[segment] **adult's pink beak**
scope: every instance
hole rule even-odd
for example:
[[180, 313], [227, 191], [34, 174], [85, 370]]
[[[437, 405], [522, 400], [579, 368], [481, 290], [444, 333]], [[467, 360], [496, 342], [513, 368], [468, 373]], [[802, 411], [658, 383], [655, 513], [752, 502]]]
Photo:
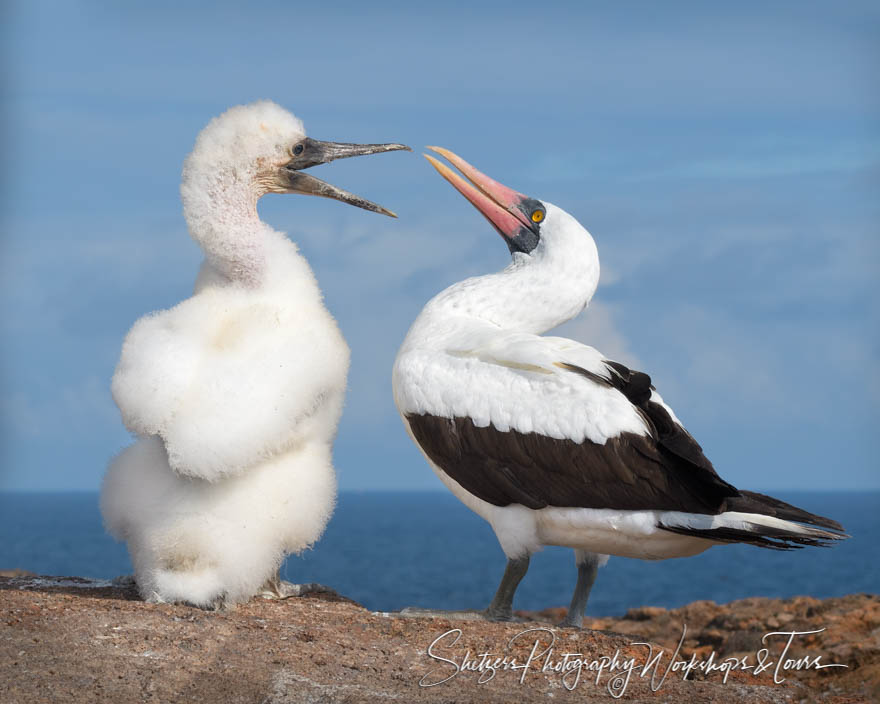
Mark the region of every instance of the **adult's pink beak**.
[[468, 180], [468, 182], [444, 164], [430, 155], [424, 155], [440, 174], [474, 205], [505, 239], [512, 251], [531, 251], [537, 243], [537, 229], [546, 214], [543, 205], [538, 201], [515, 191], [492, 179], [449, 150], [438, 147], [429, 146], [427, 148], [444, 157], [461, 171]]

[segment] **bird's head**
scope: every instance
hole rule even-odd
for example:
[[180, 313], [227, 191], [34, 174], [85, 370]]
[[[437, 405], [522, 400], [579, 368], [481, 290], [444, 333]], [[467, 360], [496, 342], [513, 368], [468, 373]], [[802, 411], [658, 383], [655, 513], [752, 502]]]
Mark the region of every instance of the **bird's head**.
[[221, 195], [226, 200], [242, 197], [254, 203], [265, 193], [298, 193], [332, 198], [362, 208], [394, 217], [394, 213], [376, 204], [331, 185], [303, 171], [308, 168], [342, 158], [398, 150], [410, 150], [403, 144], [361, 144], [326, 142], [306, 137], [302, 121], [270, 100], [258, 102], [233, 107], [211, 121], [202, 131], [184, 165], [182, 192], [185, 203]]
[[552, 276], [564, 277], [572, 280], [572, 288], [579, 288], [577, 295], [585, 297], [585, 304], [592, 295], [598, 282], [599, 268], [598, 253], [591, 235], [573, 216], [553, 204], [521, 194], [488, 177], [451, 151], [437, 147], [427, 147], [448, 160], [465, 176], [467, 181], [431, 155], [424, 155], [444, 178], [448, 181], [478, 209], [504, 239], [516, 263], [524, 267], [540, 268]]

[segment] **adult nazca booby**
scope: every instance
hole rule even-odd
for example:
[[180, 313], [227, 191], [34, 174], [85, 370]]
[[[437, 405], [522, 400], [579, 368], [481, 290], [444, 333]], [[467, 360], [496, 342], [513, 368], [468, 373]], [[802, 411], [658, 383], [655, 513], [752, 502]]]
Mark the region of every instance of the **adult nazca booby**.
[[125, 425], [138, 439], [111, 462], [102, 487], [101, 508], [106, 527], [113, 536], [127, 542], [139, 590], [144, 599], [214, 607], [246, 600], [263, 589], [278, 596], [300, 593], [296, 586], [280, 583], [277, 570], [285, 554], [300, 551], [318, 540], [333, 509], [337, 489], [330, 451], [341, 412], [350, 352], [323, 299], [311, 268], [292, 242], [259, 219], [256, 201], [266, 193], [296, 193], [324, 196], [389, 216], [392, 212], [311, 176], [304, 169], [341, 158], [409, 148], [399, 144], [358, 144], [323, 142], [306, 137], [301, 121], [274, 103], [263, 101], [232, 108], [205, 126], [184, 164], [181, 191], [186, 222], [205, 256], [192, 296], [174, 307], [139, 319], [127, 335], [111, 387]]
[[648, 375], [607, 359], [593, 348], [568, 339], [539, 335], [578, 314], [592, 298], [599, 280], [599, 257], [592, 237], [571, 215], [551, 204], [522, 195], [494, 181], [448, 150], [429, 146], [459, 169], [470, 183], [437, 160], [425, 155], [438, 171], [486, 217], [507, 243], [513, 259], [503, 271], [458, 282], [429, 301], [407, 334], [393, 367], [393, 393], [407, 431], [444, 484], [466, 505], [490, 523], [508, 560], [503, 579], [485, 615], [493, 619], [510, 619], [514, 592], [528, 569], [530, 555], [545, 545], [574, 547], [578, 574], [569, 610], [561, 625], [579, 627], [597, 570], [612, 555], [653, 560], [694, 555], [720, 543], [744, 542], [766, 548], [785, 549], [823, 545], [844, 537], [840, 524], [767, 496], [738, 489], [724, 481], [652, 385]]

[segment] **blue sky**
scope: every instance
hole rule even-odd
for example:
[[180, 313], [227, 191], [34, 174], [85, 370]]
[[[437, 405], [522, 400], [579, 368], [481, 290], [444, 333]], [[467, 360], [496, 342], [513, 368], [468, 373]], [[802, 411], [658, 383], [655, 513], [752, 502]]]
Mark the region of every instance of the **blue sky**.
[[426, 143], [446, 146], [518, 191], [556, 203], [578, 217], [598, 242], [604, 276], [593, 306], [561, 331], [646, 370], [727, 480], [744, 488], [880, 488], [876, 443], [880, 406], [880, 296], [880, 91], [880, 10], [875, 3], [651, 3], [441, 3], [415, 12], [413, 3], [297, 4], [181, 3], [6, 3], [4, 22], [2, 233], [0, 248], [0, 489], [97, 489], [109, 457], [130, 442], [108, 391], [122, 339], [136, 318], [188, 296], [201, 258], [182, 221], [178, 190], [181, 163], [204, 123], [231, 105], [269, 97], [302, 117], [311, 136], [338, 141], [403, 141], [417, 151], [334, 163], [317, 175], [397, 211], [396, 221], [322, 199], [271, 195], [260, 203], [262, 217], [300, 243], [354, 352], [347, 405], [335, 451], [342, 489], [441, 488], [402, 430], [390, 393], [390, 365], [410, 323], [430, 296], [458, 279], [504, 267], [508, 251], [484, 220], [417, 155]]

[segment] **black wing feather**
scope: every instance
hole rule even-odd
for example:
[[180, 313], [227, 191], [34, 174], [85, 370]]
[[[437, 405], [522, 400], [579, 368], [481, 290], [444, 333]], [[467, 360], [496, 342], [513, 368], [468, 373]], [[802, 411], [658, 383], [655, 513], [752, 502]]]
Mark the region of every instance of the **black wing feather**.
[[[558, 507], [677, 511], [715, 515], [727, 510], [761, 514], [842, 531], [841, 524], [761, 494], [738, 490], [720, 477], [693, 437], [671, 417], [663, 406], [651, 400], [653, 388], [649, 375], [606, 360], [609, 378], [565, 362], [558, 365], [602, 385], [617, 389], [640, 411], [650, 432], [648, 436], [625, 432], [601, 445], [586, 440], [581, 443], [531, 432], [501, 431], [491, 426], [479, 427], [468, 417], [445, 418], [428, 414], [410, 414], [406, 417], [416, 441], [434, 463], [471, 494], [496, 506], [519, 504], [534, 509]], [[755, 531], [726, 528], [707, 530], [662, 525], [665, 530], [721, 541], [748, 542], [764, 547], [787, 550], [802, 545], [817, 545], [846, 535], [818, 538], [804, 537], [779, 529], [755, 525]]]
[[[606, 383], [621, 392], [643, 415], [652, 429], [658, 452], [667, 457], [666, 467], [672, 471], [691, 471], [693, 475], [690, 479], [723, 497], [739, 495], [739, 491], [720, 477], [698, 443], [685, 428], [673, 420], [666, 408], [651, 399], [653, 388], [649, 374], [631, 370], [621, 363], [605, 360], [604, 362], [610, 373]], [[597, 376], [574, 365], [564, 365], [568, 370], [593, 378]]]
[[434, 463], [472, 494], [494, 505], [505, 506], [515, 502], [536, 510], [547, 506], [641, 510], [658, 509], [705, 513], [717, 513], [725, 495], [717, 487], [699, 480], [689, 466], [676, 469], [670, 462], [679, 462], [674, 455], [658, 451], [654, 437], [626, 433], [601, 445], [587, 441], [580, 443], [552, 438], [538, 433], [502, 432], [491, 426], [477, 427], [469, 417], [446, 418], [425, 414], [411, 414], [406, 417], [416, 441]]

